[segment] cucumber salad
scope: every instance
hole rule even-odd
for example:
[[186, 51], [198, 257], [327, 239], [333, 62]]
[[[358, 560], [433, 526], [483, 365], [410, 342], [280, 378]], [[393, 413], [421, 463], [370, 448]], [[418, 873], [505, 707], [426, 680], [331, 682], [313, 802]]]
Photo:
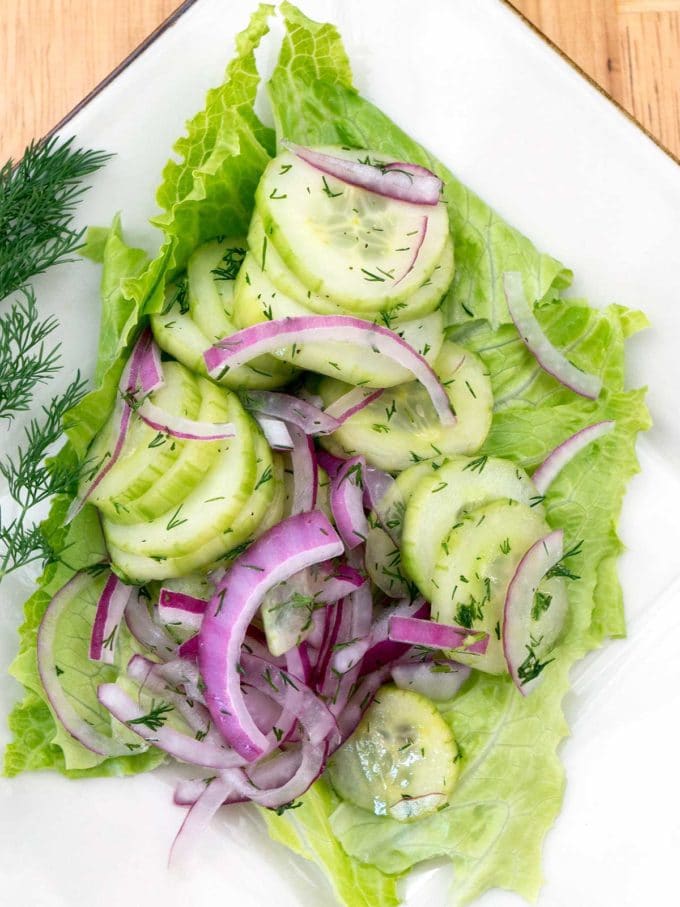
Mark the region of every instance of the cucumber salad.
[[47, 524], [64, 537], [64, 556], [48, 567], [27, 609], [20, 653], [11, 670], [28, 691], [12, 715], [6, 772], [52, 767], [75, 777], [135, 773], [176, 761], [178, 825], [170, 860], [180, 863], [220, 807], [248, 801], [259, 809], [273, 838], [323, 868], [340, 904], [379, 907], [401, 903], [396, 885], [412, 866], [431, 857], [448, 858], [455, 868], [451, 904], [468, 904], [491, 887], [509, 888], [531, 899], [539, 892], [541, 844], [559, 809], [565, 779], [555, 750], [567, 731], [561, 707], [574, 661], [626, 629], [615, 564], [621, 548], [615, 527], [627, 481], [636, 470], [635, 435], [649, 425], [642, 392], [625, 389], [624, 340], [645, 325], [644, 316], [615, 305], [600, 310], [566, 295], [572, 273], [517, 232], [356, 91], [338, 32], [283, 3], [284, 40], [267, 92], [275, 129], [264, 124], [254, 110], [260, 81], [254, 55], [275, 10], [263, 4], [237, 42], [238, 55], [176, 146], [158, 193], [161, 250], [153, 260], [124, 241], [121, 222], [90, 230], [83, 253], [103, 265], [101, 334], [94, 390], [65, 417], [68, 442], [55, 461], [81, 462], [79, 486], [56, 500]]

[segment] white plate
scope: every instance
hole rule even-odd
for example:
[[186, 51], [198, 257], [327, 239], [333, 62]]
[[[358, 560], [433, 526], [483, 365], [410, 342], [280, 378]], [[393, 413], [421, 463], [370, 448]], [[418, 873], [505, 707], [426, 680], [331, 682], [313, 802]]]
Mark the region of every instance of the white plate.
[[[676, 396], [680, 381], [680, 321], [679, 300], [680, 172], [676, 164], [498, 0], [300, 0], [306, 13], [339, 24], [360, 89], [540, 246], [575, 269], [577, 290], [601, 305], [612, 301], [646, 309], [655, 326], [631, 344], [631, 383], [648, 383], [655, 427], [638, 447], [644, 473], [633, 482], [620, 529], [630, 550], [621, 563], [630, 640], [606, 646], [574, 671], [574, 690], [566, 704], [574, 735], [561, 747], [569, 781], [563, 812], [546, 842], [540, 907], [666, 905], [673, 900], [680, 840], [680, 772], [676, 769], [680, 704], [678, 657], [680, 575], [673, 524], [680, 509], [680, 423]], [[167, 873], [166, 856], [181, 815], [171, 804], [171, 781], [167, 775], [75, 782], [47, 773], [0, 780], [0, 902], [14, 907], [113, 907], [120, 904], [206, 907], [220, 901], [247, 907], [276, 903], [278, 907], [329, 904], [333, 901], [319, 876], [270, 842], [242, 811], [225, 812], [207, 835], [192, 870]], [[85, 145], [116, 151], [116, 159], [98, 176], [79, 213], [83, 223], [107, 223], [120, 208], [130, 239], [153, 250], [157, 239], [147, 223], [163, 164], [186, 118], [202, 106], [205, 89], [220, 82], [237, 33], [246, 23], [254, 2], [199, 0], [73, 118], [63, 130]], [[66, 364], [92, 370], [97, 329], [97, 269], [87, 263], [65, 267], [37, 283], [41, 305], [61, 314]], [[4, 718], [20, 691], [4, 672], [16, 646], [15, 629], [31, 578], [8, 580], [0, 594], [0, 714]], [[511, 893], [491, 892], [479, 902], [485, 907], [524, 903]], [[447, 903], [441, 888], [415, 893], [412, 903]], [[274, 49], [261, 55], [270, 67]], [[3, 719], [0, 743], [8, 737]]]

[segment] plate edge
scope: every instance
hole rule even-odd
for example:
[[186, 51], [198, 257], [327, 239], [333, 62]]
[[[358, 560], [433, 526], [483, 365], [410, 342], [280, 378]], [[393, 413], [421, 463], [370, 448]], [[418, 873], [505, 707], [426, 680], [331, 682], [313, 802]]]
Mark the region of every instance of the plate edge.
[[650, 130], [639, 121], [616, 99], [606, 92], [604, 88], [577, 63], [569, 56], [550, 38], [539, 29], [523, 12], [513, 5], [512, 0], [500, 0], [498, 1], [530, 28], [532, 32], [557, 54], [598, 92], [601, 96], [621, 113], [632, 124], [648, 138], [667, 156], [675, 163], [680, 165], [680, 158], [657, 138]]

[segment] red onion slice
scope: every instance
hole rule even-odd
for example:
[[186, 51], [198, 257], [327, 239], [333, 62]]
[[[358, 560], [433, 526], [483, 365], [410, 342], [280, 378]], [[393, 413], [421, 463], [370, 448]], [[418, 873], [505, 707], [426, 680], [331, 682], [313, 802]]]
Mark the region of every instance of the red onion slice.
[[595, 423], [577, 432], [568, 438], [553, 450], [533, 474], [532, 479], [540, 495], [544, 495], [556, 477], [561, 471], [577, 454], [594, 441], [613, 430], [616, 422], [608, 420]]
[[177, 648], [176, 644], [163, 628], [154, 622], [150, 615], [143, 589], [139, 588], [131, 594], [125, 610], [125, 617], [128, 628], [137, 641], [145, 648], [150, 650], [166, 660], [169, 656], [174, 656]]
[[78, 714], [62, 685], [55, 655], [55, 645], [59, 621], [72, 600], [82, 594], [92, 581], [92, 577], [86, 573], [82, 572], [77, 574], [56, 593], [47, 607], [40, 624], [37, 636], [37, 666], [41, 681], [51, 708], [60, 723], [71, 736], [92, 752], [109, 757], [124, 755], [129, 755], [129, 750], [122, 744], [112, 738], [100, 733], [86, 720]]
[[340, 424], [328, 411], [324, 411], [303, 399], [298, 397], [282, 393], [263, 391], [249, 391], [242, 395], [244, 406], [253, 413], [259, 414], [277, 419], [300, 428], [307, 434], [312, 435], [329, 434], [336, 430]]
[[115, 647], [119, 626], [123, 618], [124, 611], [132, 591], [131, 587], [124, 584], [113, 572], [108, 578], [97, 604], [90, 642], [89, 657], [92, 661], [98, 661], [108, 664], [113, 664], [115, 656]]
[[503, 276], [504, 290], [510, 314], [523, 342], [542, 368], [558, 381], [579, 395], [596, 400], [602, 387], [602, 380], [597, 376], [582, 371], [574, 365], [557, 349], [552, 344], [539, 324], [525, 295], [521, 272], [505, 272]]
[[204, 359], [210, 376], [218, 379], [229, 370], [245, 364], [260, 355], [274, 352], [289, 342], [346, 342], [366, 347], [385, 356], [413, 374], [414, 378], [423, 384], [442, 423], [446, 425], [456, 424], [447, 394], [436, 374], [427, 361], [397, 334], [381, 325], [371, 324], [351, 316], [317, 315], [282, 318], [253, 325], [223, 339], [204, 352]]
[[363, 409], [383, 394], [384, 390], [359, 387], [354, 388], [338, 398], [326, 407], [325, 412], [327, 416], [332, 416], [337, 423], [336, 428], [345, 422], [351, 417]]
[[314, 442], [298, 425], [290, 424], [288, 428], [293, 444], [293, 448], [290, 454], [293, 472], [293, 499], [291, 509], [291, 515], [313, 510], [316, 506], [318, 489], [318, 468]]
[[199, 631], [208, 601], [190, 595], [163, 587], [159, 593], [157, 609], [160, 620], [167, 624], [179, 623], [182, 628]]
[[196, 739], [163, 724], [164, 716], [160, 714], [155, 721], [153, 710], [146, 715], [143, 710], [122, 688], [115, 684], [110, 683], [100, 685], [98, 689], [98, 700], [119, 721], [142, 738], [180, 761], [199, 766], [211, 768], [229, 768], [242, 765], [245, 761], [234, 750]]
[[195, 848], [197, 842], [221, 806], [226, 802], [240, 802], [247, 799], [244, 792], [245, 780], [242, 772], [236, 769], [220, 773], [203, 784], [203, 788], [186, 815], [171, 847], [169, 858], [169, 865], [173, 866], [181, 864]]
[[484, 633], [481, 639], [479, 633], [463, 627], [456, 627], [428, 620], [411, 617], [394, 616], [390, 618], [388, 636], [391, 641], [437, 649], [460, 649], [469, 654], [485, 654], [488, 644], [488, 634]]
[[169, 413], [152, 403], [149, 399], [145, 399], [136, 410], [136, 415], [154, 430], [181, 440], [200, 441], [214, 441], [227, 439], [235, 437], [235, 429], [233, 423], [214, 423], [192, 420], [185, 417]]
[[381, 519], [381, 502], [396, 482], [390, 474], [371, 466], [366, 466], [363, 472], [364, 494], [364, 503], [367, 508], [375, 512], [379, 519]]
[[331, 480], [330, 503], [332, 513], [339, 533], [347, 549], [352, 549], [365, 542], [368, 532], [368, 525], [363, 505], [364, 488], [362, 475], [365, 462], [363, 457], [354, 457], [345, 461], [335, 477]]
[[375, 166], [333, 156], [283, 140], [281, 145], [317, 170], [349, 184], [395, 200], [425, 205], [435, 205], [439, 202], [442, 185], [441, 180], [434, 174], [422, 168], [411, 165], [401, 165], [397, 163]]
[[401, 657], [407, 651], [408, 646], [392, 641], [389, 636], [390, 621], [396, 617], [409, 617], [426, 618], [429, 614], [429, 605], [422, 597], [413, 600], [405, 599], [392, 607], [387, 609], [379, 616], [366, 635], [337, 650], [333, 659], [333, 665], [336, 671], [343, 674], [363, 660], [362, 673], [368, 673]]
[[542, 668], [537, 669], [538, 659], [533, 642], [532, 611], [535, 595], [539, 584], [548, 571], [563, 558], [563, 530], [555, 530], [531, 546], [519, 563], [507, 590], [504, 610], [503, 629], [503, 650], [513, 682], [523, 695], [527, 695], [542, 678]]
[[448, 660], [438, 660], [433, 662], [396, 664], [391, 669], [392, 678], [396, 686], [402, 689], [416, 692], [429, 698], [434, 701], [449, 701], [453, 698], [470, 675], [471, 669], [456, 662]]
[[273, 418], [266, 417], [255, 413], [254, 417], [261, 429], [267, 442], [272, 449], [277, 450], [292, 450], [294, 445], [288, 429], [285, 423]]
[[134, 393], [138, 388], [142, 395], [147, 395], [163, 386], [165, 382], [161, 360], [160, 349], [156, 344], [150, 331], [146, 329], [142, 335], [144, 339], [139, 359], [139, 365], [136, 378], [131, 389]]
[[255, 725], [244, 700], [238, 668], [242, 643], [250, 623], [267, 591], [301, 570], [343, 553], [342, 543], [325, 516], [317, 510], [291, 517], [279, 523], [258, 539], [248, 550], [238, 557], [220, 584], [208, 607], [199, 636], [199, 664], [206, 688], [206, 702], [216, 724], [227, 741], [248, 761], [255, 761], [267, 748], [267, 739]]

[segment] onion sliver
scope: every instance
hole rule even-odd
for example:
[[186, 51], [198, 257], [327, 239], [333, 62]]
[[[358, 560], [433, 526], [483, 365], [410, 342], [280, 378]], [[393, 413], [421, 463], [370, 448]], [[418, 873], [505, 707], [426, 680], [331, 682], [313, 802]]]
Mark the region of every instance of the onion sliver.
[[47, 607], [40, 624], [37, 636], [37, 664], [42, 684], [51, 707], [58, 720], [68, 733], [88, 749], [97, 754], [109, 757], [129, 754], [129, 750], [117, 741], [100, 733], [87, 721], [78, 714], [61, 683], [55, 657], [55, 645], [60, 618], [72, 600], [82, 594], [92, 581], [92, 575], [82, 572], [77, 574], [56, 593]]
[[208, 601], [184, 593], [163, 587], [159, 592], [157, 609], [159, 618], [166, 624], [178, 622], [183, 628], [195, 630], [199, 630]]
[[325, 411], [326, 415], [331, 416], [337, 421], [337, 427], [382, 395], [383, 390], [360, 387], [354, 387], [354, 388], [338, 398], [326, 407]]
[[171, 847], [168, 865], [179, 865], [196, 846], [197, 841], [219, 809], [226, 802], [239, 802], [247, 799], [244, 793], [245, 781], [242, 773], [237, 768], [221, 773], [206, 783], [186, 815]]
[[574, 365], [558, 350], [552, 344], [537, 320], [525, 295], [521, 272], [504, 272], [503, 277], [503, 286], [510, 314], [523, 342], [542, 368], [558, 381], [579, 395], [592, 399], [598, 398], [603, 382], [599, 377], [580, 370]]
[[313, 510], [316, 506], [318, 487], [318, 467], [313, 440], [299, 426], [291, 424], [287, 427], [294, 445], [290, 454], [293, 472], [293, 500], [291, 510], [291, 515]]
[[533, 645], [532, 609], [537, 588], [543, 577], [563, 558], [563, 530], [555, 530], [530, 547], [519, 563], [507, 589], [504, 612], [502, 641], [505, 658], [513, 681], [524, 696], [539, 682], [545, 662], [541, 665]]
[[143, 710], [122, 688], [115, 684], [109, 683], [99, 686], [97, 695], [100, 702], [114, 717], [128, 728], [150, 743], [166, 752], [174, 758], [194, 765], [212, 768], [229, 768], [242, 765], [244, 761], [242, 757], [232, 749], [215, 745], [205, 740], [201, 741], [165, 725], [163, 714], [154, 720], [155, 715], [153, 711], [147, 714]]
[[402, 689], [414, 691], [435, 701], [448, 701], [452, 699], [466, 680], [471, 672], [470, 668], [448, 660], [438, 660], [433, 662], [400, 663], [393, 666], [391, 670], [392, 678], [396, 686]]
[[411, 617], [394, 616], [390, 618], [388, 636], [391, 641], [437, 649], [460, 649], [469, 654], [485, 654], [488, 644], [488, 633], [481, 634], [463, 627], [456, 627], [429, 620]]
[[199, 665], [206, 688], [206, 702], [216, 725], [230, 744], [248, 761], [256, 760], [267, 749], [267, 739], [255, 725], [244, 700], [238, 668], [242, 644], [249, 625], [267, 591], [301, 570], [342, 554], [343, 545], [327, 518], [319, 510], [293, 516], [279, 523], [259, 538], [248, 550], [238, 557], [220, 583], [207, 609], [199, 636]]
[[140, 587], [130, 595], [125, 611], [125, 617], [128, 628], [137, 641], [145, 648], [149, 649], [160, 657], [166, 659], [175, 653], [177, 646], [173, 639], [151, 618], [146, 600]]
[[107, 664], [114, 664], [115, 646], [119, 626], [123, 618], [126, 605], [132, 592], [131, 588], [123, 583], [115, 574], [111, 573], [107, 581], [97, 604], [90, 642], [89, 657], [92, 661], [100, 661]]
[[368, 525], [363, 505], [363, 481], [362, 474], [365, 462], [363, 457], [353, 457], [345, 461], [335, 477], [331, 480], [330, 503], [332, 513], [340, 535], [347, 549], [352, 549], [365, 542], [368, 532]]
[[293, 447], [293, 442], [287, 427], [285, 423], [273, 418], [268, 417], [257, 414], [253, 415], [261, 429], [267, 442], [272, 449], [277, 450], [291, 450]]
[[383, 326], [369, 323], [355, 317], [342, 315], [285, 317], [257, 324], [237, 332], [221, 340], [204, 352], [204, 359], [210, 376], [218, 379], [229, 370], [240, 366], [265, 353], [272, 353], [289, 343], [320, 342], [345, 342], [364, 346], [390, 359], [412, 374], [425, 388], [442, 423], [447, 425], [456, 424], [447, 394], [436, 374], [425, 358], [394, 332]]
[[233, 423], [212, 423], [192, 420], [185, 417], [169, 413], [151, 402], [146, 398], [136, 410], [136, 415], [154, 430], [181, 440], [198, 441], [214, 441], [227, 439], [235, 436], [235, 431]]
[[134, 383], [133, 392], [139, 391], [143, 395], [147, 395], [163, 386], [165, 382], [162, 366], [160, 350], [148, 329], [142, 335], [143, 339], [136, 379]]
[[316, 169], [351, 185], [397, 200], [416, 204], [433, 205], [439, 203], [442, 186], [441, 180], [434, 174], [414, 165], [404, 165], [396, 162], [386, 165], [375, 166], [330, 155], [284, 140], [282, 146]]
[[594, 441], [613, 430], [616, 422], [608, 420], [595, 423], [577, 432], [568, 438], [553, 450], [533, 474], [532, 479], [540, 495], [544, 495], [556, 477], [567, 464], [582, 450]]
[[308, 435], [330, 434], [340, 426], [340, 422], [327, 411], [323, 411], [311, 403], [298, 397], [282, 393], [252, 390], [242, 394], [242, 401], [245, 407], [251, 412], [274, 418], [299, 427]]

